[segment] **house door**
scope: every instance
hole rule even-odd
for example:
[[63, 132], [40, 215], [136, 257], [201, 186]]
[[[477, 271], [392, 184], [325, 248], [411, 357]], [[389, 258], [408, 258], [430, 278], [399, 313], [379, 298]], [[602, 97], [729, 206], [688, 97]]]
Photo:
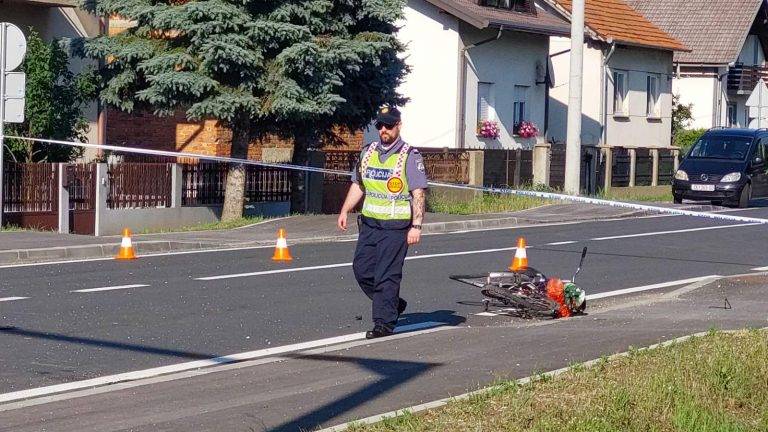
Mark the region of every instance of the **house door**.
[[66, 166], [67, 174], [67, 188], [69, 195], [69, 232], [75, 234], [92, 235], [95, 233], [96, 187], [96, 164], [72, 164]]

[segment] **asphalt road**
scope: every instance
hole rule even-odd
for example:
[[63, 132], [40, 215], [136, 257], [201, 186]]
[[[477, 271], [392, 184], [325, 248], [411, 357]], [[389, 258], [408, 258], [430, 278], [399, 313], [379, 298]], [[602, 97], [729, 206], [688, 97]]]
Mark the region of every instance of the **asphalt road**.
[[[272, 263], [270, 248], [146, 257], [133, 262], [97, 261], [63, 264], [0, 268], [0, 343], [4, 348], [0, 361], [0, 394], [119, 373], [361, 332], [370, 328], [370, 304], [354, 283], [351, 264], [354, 242], [292, 246], [293, 263]], [[478, 316], [480, 294], [468, 286], [447, 279], [449, 275], [503, 270], [510, 262], [517, 236], [525, 236], [529, 245], [529, 264], [549, 275], [571, 276], [583, 245], [591, 250], [578, 283], [592, 294], [711, 275], [741, 274], [768, 265], [765, 249], [766, 226], [735, 224], [681, 217], [657, 217], [425, 236], [409, 253], [402, 295], [409, 303], [402, 325], [428, 321], [457, 325], [495, 325], [509, 318]], [[768, 219], [768, 208], [735, 213]]]

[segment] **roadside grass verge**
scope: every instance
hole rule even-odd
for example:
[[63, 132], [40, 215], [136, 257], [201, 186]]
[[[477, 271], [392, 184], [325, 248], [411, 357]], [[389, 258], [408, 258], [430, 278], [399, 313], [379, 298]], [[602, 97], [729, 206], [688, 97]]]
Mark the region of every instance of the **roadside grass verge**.
[[588, 368], [581, 365], [572, 365], [568, 372], [556, 377], [541, 378], [522, 385], [514, 381], [502, 383], [481, 394], [459, 401], [453, 401], [438, 409], [415, 414], [409, 413], [371, 425], [354, 425], [349, 430], [355, 432], [411, 431], [624, 431], [727, 432], [768, 431], [768, 330], [744, 330], [734, 333], [713, 332], [709, 334], [652, 350], [630, 350], [630, 355], [609, 361], [605, 358]]
[[496, 213], [518, 211], [542, 206], [548, 204], [554, 203], [555, 201], [531, 197], [485, 193], [465, 197], [455, 196], [440, 193], [436, 194], [430, 193], [427, 199], [427, 208], [429, 212], [464, 215], [491, 213]]
[[177, 232], [204, 231], [218, 230], [222, 230], [238, 228], [264, 221], [266, 218], [259, 216], [255, 216], [253, 217], [243, 217], [227, 222], [213, 222], [174, 228], [152, 229], [145, 230], [139, 233], [142, 234], [170, 233]]
[[36, 228], [26, 228], [10, 224], [12, 225], [6, 225], [0, 228], [0, 232], [34, 232], [49, 231], [53, 231], [51, 230], [44, 230]]
[[607, 192], [602, 192], [597, 195], [598, 198], [617, 201], [628, 202], [673, 202], [673, 196], [670, 188], [666, 188], [663, 192], [653, 191], [644, 191], [640, 187], [635, 191], [630, 190], [619, 193], [615, 193], [611, 191]]

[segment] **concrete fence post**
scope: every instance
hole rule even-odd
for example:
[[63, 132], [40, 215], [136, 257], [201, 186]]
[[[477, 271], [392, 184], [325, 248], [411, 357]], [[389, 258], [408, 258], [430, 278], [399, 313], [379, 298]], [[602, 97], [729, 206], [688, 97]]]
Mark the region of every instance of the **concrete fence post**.
[[[313, 172], [307, 173], [307, 188], [306, 211], [311, 214], [318, 214], [322, 213], [323, 207], [324, 183], [324, 174]], [[325, 168], [325, 152], [317, 150], [312, 150], [308, 152], [308, 165], [317, 168]]]
[[630, 164], [629, 183], [629, 187], [635, 187], [636, 161], [636, 150], [633, 148], [628, 149], [630, 157]]
[[171, 170], [171, 208], [182, 208], [183, 186], [183, 166], [177, 163], [173, 163]]
[[96, 175], [95, 220], [94, 236], [101, 236], [103, 231], [102, 225], [105, 221], [102, 219], [106, 218], [106, 214], [108, 207], [108, 202], [107, 204], [109, 189], [108, 164], [104, 163], [97, 163], [96, 170]]
[[612, 173], [613, 153], [613, 149], [607, 146], [603, 148], [605, 159], [604, 157], [605, 163], [604, 190], [606, 192], [610, 191], [612, 184]]
[[469, 156], [468, 179], [468, 185], [477, 186], [484, 186], [484, 160], [485, 152], [483, 151], [472, 150], [467, 152]]
[[538, 137], [534, 146], [533, 153], [533, 184], [549, 185], [550, 167], [550, 149], [551, 145], [542, 137]]
[[673, 171], [676, 172], [679, 168], [679, 149], [674, 149], [672, 150], [673, 162]]
[[658, 186], [659, 168], [659, 149], [651, 149], [650, 151], [652, 158], [652, 173], [651, 186]]
[[67, 234], [70, 232], [69, 227], [69, 192], [67, 184], [67, 163], [58, 163], [58, 233]]

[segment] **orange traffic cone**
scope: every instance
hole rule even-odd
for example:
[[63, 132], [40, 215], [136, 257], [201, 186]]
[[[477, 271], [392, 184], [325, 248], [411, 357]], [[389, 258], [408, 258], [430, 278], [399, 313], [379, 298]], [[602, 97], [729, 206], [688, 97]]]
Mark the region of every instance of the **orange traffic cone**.
[[122, 235], [122, 239], [120, 248], [118, 253], [115, 257], [115, 259], [120, 260], [129, 260], [137, 258], [135, 252], [134, 248], [132, 244], [131, 236], [131, 232], [128, 228], [124, 228]]
[[514, 271], [519, 271], [528, 268], [528, 261], [526, 251], [526, 243], [524, 237], [518, 238], [516, 251], [511, 265], [509, 266], [509, 270]]
[[287, 245], [286, 234], [285, 229], [280, 228], [278, 232], [278, 238], [276, 243], [276, 247], [272, 259], [275, 261], [291, 261], [292, 259]]

